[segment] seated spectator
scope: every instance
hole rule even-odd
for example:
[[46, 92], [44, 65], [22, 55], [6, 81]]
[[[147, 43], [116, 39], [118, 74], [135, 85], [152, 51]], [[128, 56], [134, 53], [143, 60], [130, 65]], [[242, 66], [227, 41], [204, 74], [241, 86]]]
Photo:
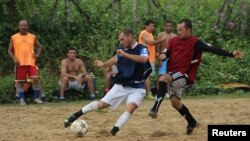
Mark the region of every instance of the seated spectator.
[[60, 83], [59, 81], [60, 87], [60, 95], [59, 99], [60, 101], [64, 101], [65, 97], [64, 99], [65, 90], [68, 89], [73, 89], [80, 90], [82, 89], [84, 84], [85, 84], [86, 82], [90, 92], [90, 98], [91, 100], [95, 99], [96, 96], [95, 95], [94, 85], [92, 77], [89, 75], [86, 69], [82, 60], [77, 58], [77, 50], [74, 48], [69, 48], [67, 54], [67, 58], [63, 59], [61, 62], [61, 70]]

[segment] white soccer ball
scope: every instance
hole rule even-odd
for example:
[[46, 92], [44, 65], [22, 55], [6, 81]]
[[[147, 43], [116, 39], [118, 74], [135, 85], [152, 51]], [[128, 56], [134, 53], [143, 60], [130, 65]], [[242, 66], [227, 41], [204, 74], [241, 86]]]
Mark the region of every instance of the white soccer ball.
[[77, 120], [73, 122], [71, 126], [71, 131], [77, 136], [84, 136], [88, 131], [88, 125], [86, 121], [84, 120]]

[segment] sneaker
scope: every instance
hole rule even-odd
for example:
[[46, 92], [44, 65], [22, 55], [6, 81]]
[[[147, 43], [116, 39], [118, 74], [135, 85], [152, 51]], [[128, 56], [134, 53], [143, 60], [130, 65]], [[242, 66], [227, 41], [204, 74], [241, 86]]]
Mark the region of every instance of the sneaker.
[[150, 116], [150, 117], [156, 119], [157, 117], [158, 112], [156, 111], [149, 110], [151, 111], [147, 114]]
[[19, 96], [15, 96], [14, 101], [16, 103], [20, 103]]
[[95, 100], [96, 96], [93, 94], [90, 95], [90, 100]]
[[71, 122], [67, 119], [65, 119], [64, 124], [65, 129], [66, 128], [70, 126], [72, 123], [73, 122]]
[[187, 129], [187, 133], [185, 134], [190, 135], [191, 135], [194, 129], [195, 128], [199, 126], [199, 123], [197, 121], [194, 126], [193, 124], [193, 126], [188, 124]]
[[20, 104], [21, 106], [25, 106], [26, 104], [25, 100], [24, 99], [20, 99]]
[[114, 126], [112, 130], [110, 132], [114, 137], [115, 135], [119, 130], [119, 128], [115, 126]]
[[41, 96], [41, 101], [42, 99], [43, 103], [47, 103], [48, 101], [46, 97], [44, 95], [42, 98]]
[[63, 97], [59, 97], [59, 101], [61, 102], [65, 102], [65, 98]]
[[152, 93], [147, 93], [146, 96], [146, 98], [151, 99], [155, 99], [152, 95]]
[[35, 100], [34, 98], [34, 102], [38, 104], [42, 104], [43, 102], [40, 98], [36, 98]]

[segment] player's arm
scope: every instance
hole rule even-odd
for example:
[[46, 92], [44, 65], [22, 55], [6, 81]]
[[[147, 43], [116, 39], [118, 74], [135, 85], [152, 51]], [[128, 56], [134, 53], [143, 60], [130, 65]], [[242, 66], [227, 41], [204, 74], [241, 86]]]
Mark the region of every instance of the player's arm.
[[39, 57], [41, 54], [42, 50], [42, 46], [38, 40], [39, 39], [35, 38], [35, 45], [37, 48], [37, 52], [35, 56], [35, 57]]
[[62, 60], [61, 65], [61, 77], [66, 77], [74, 79], [76, 79], [76, 76], [74, 75], [68, 74], [67, 71], [67, 62], [64, 58], [64, 60]]
[[153, 40], [148, 37], [146, 33], [143, 33], [141, 39], [142, 37], [142, 39], [146, 44], [150, 45], [154, 45], [159, 43], [164, 39], [157, 40]]
[[79, 59], [80, 67], [80, 71], [83, 73], [79, 74], [83, 77], [85, 77], [88, 73], [84, 64], [82, 60]]
[[95, 60], [95, 65], [98, 67], [106, 67], [111, 66], [115, 64], [116, 64], [117, 60], [116, 56], [115, 56], [111, 58], [105, 62], [103, 62], [99, 60]]
[[209, 52], [213, 53], [217, 55], [231, 57], [238, 58], [242, 58], [244, 55], [244, 53], [238, 50], [236, 50], [232, 52], [230, 52], [226, 50], [222, 49], [218, 47], [216, 47], [210, 44], [204, 42], [200, 40], [195, 44], [195, 50], [198, 51], [202, 51]]
[[15, 57], [13, 52], [14, 50], [13, 44], [13, 40], [11, 37], [8, 49], [8, 53], [9, 55], [13, 60], [16, 65], [18, 65], [18, 61], [16, 57]]
[[[158, 54], [159, 55], [161, 51], [160, 49], [161, 45], [162, 44], [156, 44], [156, 51]], [[157, 36], [157, 40], [163, 39], [162, 38], [162, 33], [159, 33]]]
[[119, 49], [117, 50], [117, 54], [122, 57], [124, 57], [139, 63], [146, 63], [148, 60], [148, 50], [145, 48], [144, 47], [141, 51], [140, 55], [129, 54], [125, 52], [121, 49]]

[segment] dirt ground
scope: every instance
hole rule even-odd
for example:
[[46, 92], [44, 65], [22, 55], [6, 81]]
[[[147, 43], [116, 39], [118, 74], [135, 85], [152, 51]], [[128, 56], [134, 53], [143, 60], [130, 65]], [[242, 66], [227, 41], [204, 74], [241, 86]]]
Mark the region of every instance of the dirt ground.
[[250, 98], [240, 99], [219, 99], [184, 99], [183, 101], [200, 123], [200, 126], [194, 130], [193, 134], [189, 136], [185, 134], [187, 122], [170, 106], [170, 102], [167, 100], [164, 101], [161, 108], [157, 119], [153, 119], [147, 116], [148, 111], [151, 106], [153, 101], [149, 99], [145, 99], [127, 124], [118, 132], [116, 136], [110, 136], [109, 132], [125, 108], [125, 105], [121, 105], [117, 110], [113, 111], [105, 110], [89, 113], [80, 118], [86, 120], [89, 126], [89, 132], [83, 137], [77, 137], [71, 132], [69, 128], [64, 128], [63, 123], [64, 119], [74, 112], [80, 109], [85, 104], [90, 101], [83, 101], [71, 103], [49, 103], [40, 105], [32, 104], [22, 107], [18, 105], [6, 105], [0, 106], [0, 141], [68, 141], [72, 140], [77, 141], [207, 141], [207, 125], [212, 124], [250, 124]]

